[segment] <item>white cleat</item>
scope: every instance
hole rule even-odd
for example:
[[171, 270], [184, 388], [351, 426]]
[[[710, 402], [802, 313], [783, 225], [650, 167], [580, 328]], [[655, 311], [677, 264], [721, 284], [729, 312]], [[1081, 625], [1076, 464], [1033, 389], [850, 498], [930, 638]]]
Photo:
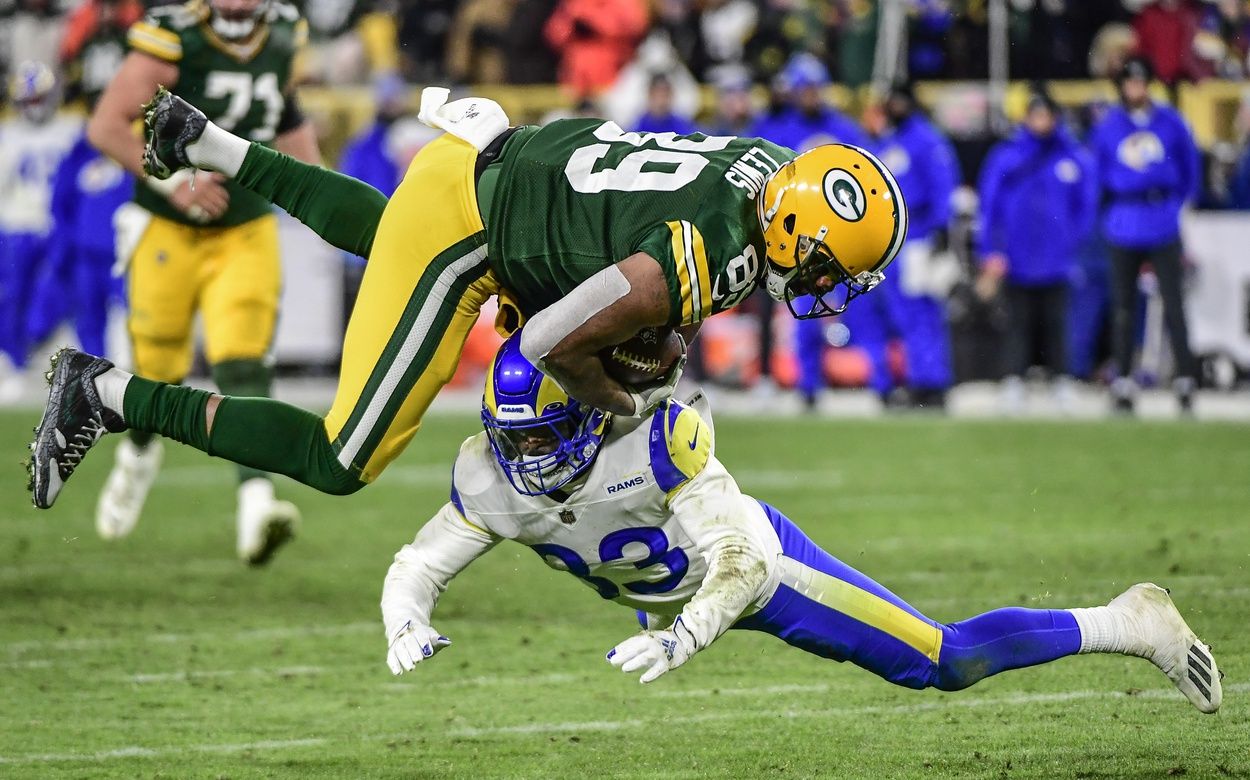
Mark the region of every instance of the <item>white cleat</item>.
[[1121, 612], [1133, 634], [1125, 652], [1145, 658], [1153, 662], [1202, 713], [1217, 712], [1222, 702], [1221, 675], [1209, 646], [1199, 640], [1174, 605], [1167, 590], [1151, 583], [1142, 583], [1133, 586], [1110, 602], [1108, 606]]
[[163, 446], [160, 439], [153, 439], [146, 447], [140, 448], [128, 438], [122, 438], [116, 449], [114, 466], [100, 495], [96, 511], [96, 528], [100, 537], [109, 540], [121, 539], [129, 535], [135, 527], [142, 512], [148, 493], [158, 474], [163, 458]]
[[299, 511], [292, 502], [275, 499], [272, 481], [264, 478], [253, 478], [242, 483], [238, 488], [237, 550], [239, 558], [249, 565], [258, 566], [265, 565], [277, 550], [293, 539], [300, 519]]

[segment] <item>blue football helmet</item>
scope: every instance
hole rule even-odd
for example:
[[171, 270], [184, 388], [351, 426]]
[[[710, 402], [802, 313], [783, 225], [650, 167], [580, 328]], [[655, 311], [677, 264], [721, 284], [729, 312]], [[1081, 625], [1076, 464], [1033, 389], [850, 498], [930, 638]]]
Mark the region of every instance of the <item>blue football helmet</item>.
[[19, 111], [30, 121], [41, 124], [54, 114], [58, 104], [57, 87], [57, 79], [51, 68], [42, 62], [27, 61], [20, 64], [12, 78], [9, 87], [10, 98]]
[[521, 331], [516, 331], [499, 349], [487, 375], [483, 399], [482, 420], [497, 461], [514, 488], [523, 495], [545, 495], [564, 487], [581, 475], [592, 465], [599, 451], [608, 425], [609, 415], [570, 398], [555, 381], [545, 375], [524, 357], [520, 349]]

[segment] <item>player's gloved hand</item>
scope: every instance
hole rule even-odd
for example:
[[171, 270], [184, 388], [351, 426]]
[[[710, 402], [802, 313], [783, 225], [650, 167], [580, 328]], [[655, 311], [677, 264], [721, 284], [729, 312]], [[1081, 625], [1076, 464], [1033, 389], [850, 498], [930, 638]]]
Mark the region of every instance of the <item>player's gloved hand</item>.
[[417, 663], [431, 657], [444, 647], [451, 645], [451, 640], [428, 625], [418, 624], [408, 621], [392, 637], [388, 652], [387, 662], [393, 674], [397, 676], [414, 669]]
[[628, 674], [642, 670], [640, 682], [645, 684], [653, 681], [665, 673], [684, 664], [697, 650], [693, 635], [683, 626], [679, 617], [670, 629], [642, 632], [624, 641], [608, 652], [606, 657], [610, 664]]
[[635, 417], [640, 417], [650, 413], [656, 409], [673, 395], [676, 387], [681, 378], [687, 358], [687, 345], [680, 332], [676, 333], [681, 345], [680, 354], [673, 363], [665, 377], [643, 388], [629, 392], [635, 403]]

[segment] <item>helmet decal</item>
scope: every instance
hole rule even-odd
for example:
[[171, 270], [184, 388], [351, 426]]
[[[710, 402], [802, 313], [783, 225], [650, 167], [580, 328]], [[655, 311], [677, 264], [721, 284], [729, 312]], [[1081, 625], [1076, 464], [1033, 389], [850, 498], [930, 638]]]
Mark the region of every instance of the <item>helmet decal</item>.
[[849, 171], [839, 168], [833, 168], [825, 174], [822, 186], [825, 198], [836, 215], [848, 222], [856, 222], [862, 219], [866, 211], [866, 201], [863, 189], [859, 182]]

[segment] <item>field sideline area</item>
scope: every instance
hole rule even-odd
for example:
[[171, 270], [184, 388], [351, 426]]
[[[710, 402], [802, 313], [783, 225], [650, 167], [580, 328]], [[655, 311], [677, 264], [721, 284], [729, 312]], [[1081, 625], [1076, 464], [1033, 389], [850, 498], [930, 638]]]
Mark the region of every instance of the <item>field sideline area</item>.
[[389, 558], [445, 499], [451, 460], [461, 439], [478, 429], [472, 415], [438, 415], [377, 485], [348, 499], [322, 496], [283, 481], [279, 489], [305, 512], [303, 534], [264, 571], [247, 571], [233, 557], [234, 474], [228, 465], [174, 444], [135, 536], [109, 545], [96, 538], [91, 514], [111, 458], [111, 441], [85, 463], [53, 510], [38, 514], [29, 504], [18, 460], [38, 413], [0, 413], [0, 434], [11, 461], [0, 477], [0, 777], [610, 777], [1059, 778], [1250, 777], [1250, 660], [1245, 635], [1250, 603], [1250, 454], [1246, 426], [1228, 423], [955, 421], [940, 419], [718, 421], [718, 453], [750, 493], [778, 505], [829, 551], [874, 577], [937, 620], [954, 621], [997, 606], [1067, 607], [1100, 604], [1142, 579], [1164, 584], [1226, 671], [1224, 709], [1216, 716], [1201, 716], [1148, 662], [1115, 656], [1069, 658], [1046, 667], [1005, 674], [959, 694], [902, 690], [854, 667], [821, 660], [751, 632], [733, 632], [685, 666], [646, 688], [604, 663], [603, 653], [636, 630], [633, 612], [604, 602], [571, 577], [552, 572], [530, 550], [502, 544], [452, 585], [432, 622], [456, 644], [402, 679], [389, 675], [377, 602]]

